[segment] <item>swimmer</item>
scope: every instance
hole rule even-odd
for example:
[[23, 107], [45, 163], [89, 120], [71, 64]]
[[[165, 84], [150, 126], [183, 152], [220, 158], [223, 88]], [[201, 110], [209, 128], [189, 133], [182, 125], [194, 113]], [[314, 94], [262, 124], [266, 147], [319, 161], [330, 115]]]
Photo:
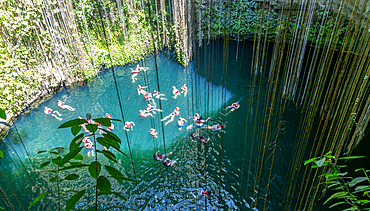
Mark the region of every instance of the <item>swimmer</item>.
[[136, 82], [134, 81], [137, 80], [136, 77], [140, 71], [140, 66], [139, 63], [134, 71], [131, 67], [132, 73], [135, 73], [131, 76], [132, 80], [132, 83]]
[[144, 98], [150, 102], [152, 102], [153, 105], [156, 105], [156, 102], [155, 104], [153, 97], [152, 99], [152, 94], [150, 93], [146, 93], [144, 96]]
[[196, 112], [193, 118], [193, 122], [196, 123], [196, 122], [200, 117], [201, 116], [197, 113]]
[[149, 113], [145, 110], [139, 110], [139, 116], [144, 117], [150, 116], [155, 117], [150, 113]]
[[144, 96], [147, 92], [144, 90], [143, 89], [143, 88], [147, 88], [148, 87], [144, 87], [140, 85], [139, 84], [137, 88], [138, 94], [138, 95], [143, 94]]
[[201, 194], [203, 197], [207, 197], [211, 194], [211, 190], [207, 189], [206, 190], [201, 192]]
[[90, 157], [90, 151], [93, 157], [94, 156], [93, 145], [93, 144], [89, 138], [90, 137], [84, 137], [82, 141], [83, 141], [84, 145], [88, 152], [88, 156]]
[[156, 114], [155, 111], [162, 112], [162, 110], [156, 108], [156, 107], [149, 104], [148, 105], [146, 109], [147, 112], [152, 112], [150, 113]]
[[[61, 117], [60, 119], [57, 115], [59, 115], [59, 116], [63, 115], [61, 114], [57, 111], [53, 111], [53, 110], [45, 106], [44, 111], [44, 113], [50, 116], [52, 116], [59, 120], [60, 122], [62, 119]], [[56, 115], [54, 114], [58, 114]]]
[[[87, 126], [85, 125], [89, 123], [84, 123], [84, 124], [79, 125], [86, 131], [84, 132], [89, 132], [86, 127]], [[83, 118], [79, 116], [78, 119], [83, 119]]]
[[187, 94], [188, 90], [188, 87], [185, 83], [181, 88], [182, 92], [181, 90], [181, 94], [184, 94], [184, 98]]
[[177, 122], [178, 129], [181, 130], [184, 124], [184, 122], [187, 122], [184, 118], [180, 117], [179, 118]]
[[202, 120], [202, 116], [200, 116], [196, 121], [196, 126], [199, 128], [203, 127], [205, 125], [203, 123], [208, 121], [210, 118], [209, 116], [206, 120]]
[[189, 135], [191, 140], [194, 141], [194, 140], [198, 135], [194, 133], [190, 133], [190, 135]]
[[149, 131], [152, 136], [153, 137], [157, 139], [158, 138], [157, 135], [158, 134], [155, 129], [151, 128], [150, 131]]
[[135, 126], [135, 123], [132, 121], [126, 121], [124, 126], [123, 129], [127, 131], [129, 131], [130, 127], [132, 131], [133, 130], [133, 126]]
[[224, 110], [230, 109], [231, 107], [231, 110], [224, 116], [226, 116], [235, 110], [240, 108], [240, 102], [239, 101], [232, 104], [232, 105], [225, 108]]
[[222, 131], [225, 127], [225, 125], [218, 124], [216, 125], [211, 126], [209, 125], [205, 125], [201, 128], [203, 129], [207, 129], [215, 131]]
[[159, 149], [153, 156], [153, 159], [158, 161], [162, 161], [165, 157], [167, 157], [172, 154], [172, 152], [164, 154], [157, 154], [159, 153]]
[[163, 119], [160, 121], [163, 121], [171, 117], [171, 119], [164, 124], [167, 125], [168, 123], [173, 121], [176, 115], [177, 116], [180, 114], [179, 109], [179, 107], [176, 107], [174, 111]]
[[160, 94], [160, 92], [157, 92], [155, 89], [153, 95], [155, 98], [156, 98], [160, 100], [168, 100], [166, 98], [162, 98], [161, 96], [165, 96], [165, 94]]
[[[111, 120], [111, 126], [106, 128], [108, 129], [106, 130], [110, 131], [114, 129], [114, 126]], [[108, 114], [107, 112], [104, 117], [107, 118], [112, 119], [112, 115]]]
[[58, 106], [62, 108], [63, 109], [67, 109], [71, 111], [74, 111], [76, 109], [71, 107], [71, 106], [63, 104], [65, 103], [59, 100], [57, 100]]
[[172, 97], [175, 99], [179, 96], [180, 96], [179, 90], [174, 86], [171, 88], [173, 88], [172, 92], [174, 96]]
[[177, 161], [173, 161], [168, 158], [166, 158], [163, 162], [163, 164], [167, 167], [172, 167], [176, 162]]
[[207, 140], [203, 137], [205, 136], [200, 136], [198, 139], [201, 143], [205, 145], [206, 144], [210, 141], [210, 138], [207, 139]]

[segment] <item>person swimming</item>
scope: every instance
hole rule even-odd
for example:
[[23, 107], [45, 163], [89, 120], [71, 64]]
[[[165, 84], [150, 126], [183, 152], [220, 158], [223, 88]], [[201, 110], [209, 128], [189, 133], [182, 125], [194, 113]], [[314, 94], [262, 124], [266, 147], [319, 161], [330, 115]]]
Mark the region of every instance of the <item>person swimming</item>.
[[181, 88], [182, 92], [181, 90], [181, 94], [184, 94], [184, 98], [187, 94], [188, 90], [188, 87], [185, 83]]
[[124, 126], [123, 129], [127, 131], [129, 131], [130, 127], [132, 131], [133, 130], [133, 126], [135, 126], [135, 123], [132, 121], [126, 121]]
[[85, 147], [88, 152], [88, 156], [90, 157], [90, 152], [92, 155], [93, 156], [94, 156], [93, 145], [93, 144], [89, 138], [90, 137], [87, 137], [85, 136], [82, 141], [83, 141]]
[[157, 154], [159, 153], [159, 149], [153, 156], [153, 159], [159, 161], [161, 161], [165, 158], [172, 154], [172, 152], [164, 154]]
[[210, 138], [207, 139], [207, 140], [203, 137], [205, 136], [200, 136], [198, 139], [201, 143], [205, 145], [206, 144], [210, 141]]
[[196, 123], [196, 122], [200, 117], [201, 116], [197, 113], [196, 112], [193, 118], [193, 122]]
[[179, 118], [177, 122], [178, 129], [181, 130], [184, 125], [184, 122], [187, 122], [184, 118], [180, 117]]
[[168, 158], [166, 158], [163, 162], [163, 164], [167, 167], [172, 167], [176, 162], [177, 161], [173, 161]]
[[148, 103], [146, 110], [148, 112], [152, 112], [150, 113], [156, 114], [155, 111], [162, 112], [162, 110], [156, 108], [156, 107], [149, 104]]
[[140, 85], [138, 85], [137, 88], [138, 95], [143, 94], [144, 96], [147, 92], [144, 90], [143, 89], [143, 88], [147, 88], [147, 86], [144, 87]]
[[202, 117], [201, 115], [196, 121], [196, 126], [200, 128], [204, 126], [204, 124], [203, 123], [208, 121], [210, 118], [209, 116], [206, 120], [201, 119], [203, 118]]
[[176, 107], [174, 111], [170, 114], [161, 120], [162, 121], [163, 121], [171, 117], [171, 119], [165, 123], [166, 126], [168, 123], [173, 121], [176, 115], [177, 116], [180, 114], [179, 107]]
[[[154, 128], [151, 128], [150, 131], [149, 131], [152, 136], [153, 137], [157, 139], [158, 138], [157, 135], [158, 134]], [[159, 151], [158, 150], [158, 152], [159, 152]]]
[[[52, 116], [59, 120], [60, 122], [62, 119], [63, 118], [59, 118], [57, 115], [61, 116], [63, 115], [61, 114], [57, 111], [53, 111], [53, 110], [45, 106], [44, 111], [44, 113], [50, 116]], [[58, 114], [56, 115], [54, 114]]]
[[62, 108], [63, 109], [67, 109], [71, 111], [74, 111], [76, 109], [68, 105], [65, 105], [64, 102], [63, 102], [59, 100], [57, 100], [58, 106]]
[[146, 110], [139, 110], [139, 116], [144, 117], [150, 116], [155, 117], [153, 115]]
[[207, 129], [215, 131], [219, 131], [223, 130], [226, 126], [225, 125], [217, 124], [212, 126], [208, 125], [205, 125], [201, 128], [203, 129]]
[[150, 102], [154, 105], [156, 105], [156, 102], [155, 104], [153, 97], [152, 99], [152, 94], [150, 93], [146, 93], [144, 96], [145, 99], [150, 103]]
[[[109, 122], [111, 122], [111, 126], [106, 128], [108, 129], [106, 130], [110, 131], [114, 129], [114, 123], [113, 125], [112, 121]], [[110, 119], [112, 119], [112, 115], [108, 114], [107, 112], [104, 117]]]
[[202, 196], [205, 197], [209, 197], [211, 193], [211, 190], [207, 189], [205, 191], [204, 189], [201, 193]]
[[139, 63], [134, 71], [131, 67], [131, 69], [133, 71], [130, 71], [134, 74], [130, 77], [132, 78], [132, 83], [136, 82], [134, 81], [137, 80], [136, 77], [140, 71], [140, 67]]
[[155, 98], [156, 98], [160, 100], [168, 100], [166, 98], [162, 98], [161, 96], [165, 96], [165, 94], [160, 94], [160, 92], [157, 92], [155, 89], [153, 95]]
[[225, 108], [224, 110], [227, 110], [231, 108], [231, 110], [224, 116], [226, 116], [235, 110], [240, 108], [240, 102], [238, 101], [232, 104], [232, 105]]
[[175, 99], [179, 96], [180, 96], [179, 90], [174, 86], [171, 88], [173, 88], [172, 92], [174, 96], [172, 97]]
[[199, 136], [198, 135], [194, 133], [190, 133], [190, 135], [189, 135], [191, 140], [194, 141], [195, 138]]

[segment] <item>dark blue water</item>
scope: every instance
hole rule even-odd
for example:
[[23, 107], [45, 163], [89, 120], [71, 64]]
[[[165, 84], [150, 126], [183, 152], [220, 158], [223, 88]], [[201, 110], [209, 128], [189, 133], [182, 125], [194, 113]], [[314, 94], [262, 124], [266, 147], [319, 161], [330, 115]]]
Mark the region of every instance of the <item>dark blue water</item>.
[[[133, 121], [137, 126], [126, 134], [123, 130], [123, 122], [114, 122], [116, 128], [112, 131], [122, 139], [121, 150], [129, 154], [127, 139], [130, 144], [137, 178], [141, 183], [137, 186], [128, 182], [121, 184], [112, 179], [112, 186], [115, 191], [123, 193], [129, 200], [123, 201], [116, 197], [101, 197], [98, 204], [103, 209], [112, 206], [123, 206], [137, 209], [156, 210], [203, 210], [206, 206], [210, 210], [246, 209], [250, 206], [257, 183], [254, 176], [257, 172], [256, 163], [259, 145], [254, 145], [252, 150], [253, 158], [249, 172], [251, 145], [253, 139], [260, 140], [261, 129], [264, 124], [260, 122], [266, 108], [264, 101], [267, 97], [267, 77], [262, 76], [254, 82], [250, 79], [251, 51], [253, 43], [246, 43], [242, 52], [242, 44], [236, 48], [236, 43], [231, 43], [229, 49], [223, 49], [222, 43], [214, 43], [211, 47], [197, 49], [194, 60], [186, 68], [177, 63], [168, 51], [157, 56], [157, 70], [155, 64], [154, 55], [149, 55], [143, 60], [138, 62], [141, 66], [150, 67], [146, 73], [140, 72], [135, 83], [131, 81], [131, 68], [135, 68], [137, 63], [114, 68], [125, 121]], [[13, 125], [5, 141], [8, 151], [2, 146], [1, 150], [6, 152], [5, 158], [0, 160], [2, 171], [23, 207], [27, 208], [31, 201], [41, 193], [56, 189], [55, 183], [50, 185], [47, 181], [51, 176], [48, 167], [39, 171], [38, 166], [47, 159], [47, 155], [37, 154], [38, 151], [59, 147], [68, 148], [73, 136], [68, 129], [56, 129], [61, 123], [91, 113], [92, 118], [102, 117], [106, 113], [112, 114], [113, 118], [122, 119], [117, 93], [111, 68], [107, 69], [92, 80], [88, 82], [87, 86], [66, 88], [31, 110], [28, 115], [22, 115], [15, 121], [16, 129]], [[286, 113], [285, 124], [280, 135], [268, 202], [269, 210], [277, 210], [283, 197], [282, 192], [299, 117], [298, 112], [288, 106]], [[138, 84], [149, 87], [149, 91], [159, 90], [167, 100], [161, 102], [162, 117], [169, 115], [176, 107], [180, 107], [180, 116], [188, 120], [181, 132], [175, 123], [177, 119], [165, 126], [160, 123], [161, 115], [158, 111], [154, 117], [141, 118], [138, 114], [139, 109], [145, 109], [148, 103], [136, 90]], [[209, 124], [221, 123], [226, 125], [225, 134], [202, 130], [201, 135], [210, 136], [211, 140], [206, 146], [190, 141], [185, 127], [192, 123], [192, 117], [196, 111], [204, 117], [211, 117]], [[110, 150], [119, 156], [119, 163], [115, 164], [100, 155], [98, 159], [100, 163], [117, 167], [126, 177], [135, 178], [130, 159], [119, 154], [114, 150]], [[84, 170], [77, 172], [83, 176], [75, 182], [64, 182], [63, 191], [93, 186], [94, 181], [87, 177], [88, 172]], [[157, 150], [174, 153], [169, 157], [178, 161], [174, 167], [166, 168], [159, 162], [153, 160], [152, 156]], [[54, 195], [35, 205], [35, 210], [55, 210], [57, 201]], [[189, 85], [188, 96], [181, 96], [176, 99], [172, 99], [172, 86], [181, 87], [184, 83]], [[271, 158], [272, 147], [269, 151], [262, 179], [262, 196], [266, 188]], [[91, 187], [86, 196], [78, 204], [78, 209], [85, 209], [94, 203]], [[16, 209], [22, 209], [10, 189], [4, 182], [4, 178], [0, 177], [2, 186]], [[236, 101], [240, 101], [242, 107], [225, 117], [222, 109]], [[43, 113], [44, 106], [57, 110], [62, 114], [62, 122]], [[58, 99], [75, 108], [73, 112], [59, 108], [56, 103]], [[199, 191], [207, 187], [213, 191], [207, 200], [199, 196]], [[149, 133], [150, 128], [155, 128], [158, 133], [158, 139], [153, 139]], [[87, 152], [83, 149], [84, 162], [91, 163], [95, 158], [87, 156]], [[274, 121], [272, 135], [277, 133], [277, 120]], [[228, 54], [227, 65], [224, 65], [226, 50]], [[62, 197], [63, 203], [67, 201], [68, 193]], [[6, 207], [5, 202], [1, 201], [0, 206]], [[156, 98], [157, 108], [161, 103]], [[258, 205], [263, 206], [263, 197]], [[103, 149], [100, 144], [96, 149]], [[103, 170], [102, 175], [109, 175]], [[27, 175], [25, 169], [31, 173]]]

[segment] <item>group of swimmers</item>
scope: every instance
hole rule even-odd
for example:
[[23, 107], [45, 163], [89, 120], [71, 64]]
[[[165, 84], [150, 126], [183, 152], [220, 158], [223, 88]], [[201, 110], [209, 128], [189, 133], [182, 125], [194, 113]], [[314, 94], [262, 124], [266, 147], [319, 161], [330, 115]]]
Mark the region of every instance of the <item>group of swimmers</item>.
[[[49, 108], [46, 106], [45, 105], [44, 112], [44, 113], [50, 116], [52, 116], [59, 120], [60, 121], [63, 119], [58, 116], [62, 116], [62, 114], [61, 114], [57, 111], [56, 110], [54, 111], [50, 108]], [[58, 106], [62, 108], [63, 109], [67, 109], [71, 111], [73, 111], [76, 109], [68, 105], [64, 104], [65, 103], [59, 100], [57, 100], [57, 102]]]

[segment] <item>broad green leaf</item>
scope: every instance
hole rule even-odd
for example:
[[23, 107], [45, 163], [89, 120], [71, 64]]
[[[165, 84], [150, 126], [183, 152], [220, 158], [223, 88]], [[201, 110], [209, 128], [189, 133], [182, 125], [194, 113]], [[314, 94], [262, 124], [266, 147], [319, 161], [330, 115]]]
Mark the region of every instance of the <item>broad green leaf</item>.
[[82, 142], [82, 140], [84, 136], [83, 134], [80, 134], [77, 136], [71, 141], [69, 149], [70, 151], [74, 151], [73, 150], [78, 148], [78, 146], [79, 148]]
[[51, 192], [47, 192], [45, 193], [44, 193], [39, 196], [29, 205], [28, 209], [29, 209], [35, 204], [46, 196], [50, 194], [51, 194]]
[[304, 165], [310, 164], [309, 163], [313, 162], [318, 159], [320, 158], [318, 157], [314, 158], [312, 158], [308, 160], [307, 159], [304, 163]]
[[338, 192], [333, 194], [323, 203], [325, 204], [332, 199], [336, 198], [339, 199], [337, 198], [342, 198], [348, 194], [348, 192]]
[[370, 185], [366, 185], [364, 186], [357, 186], [355, 189], [355, 191], [361, 191], [370, 190]]
[[339, 202], [334, 204], [329, 207], [330, 208], [331, 208], [338, 205], [347, 203], [345, 202], [341, 201], [343, 202]]
[[80, 147], [72, 151], [65, 155], [61, 162], [60, 166], [62, 166], [66, 163], [68, 162], [73, 158], [80, 152], [83, 147], [84, 146]]
[[57, 158], [53, 159], [52, 158], [52, 162], [58, 166], [62, 166], [60, 164], [62, 159], [59, 155]]
[[119, 119], [109, 119], [112, 121], [117, 121], [121, 122], [121, 120]]
[[93, 133], [95, 133], [97, 129], [97, 125], [95, 124], [87, 124], [86, 126], [87, 130], [88, 130]]
[[65, 180], [75, 180], [79, 178], [80, 176], [77, 174], [70, 174], [63, 179]]
[[59, 171], [62, 171], [72, 169], [83, 167], [87, 167], [90, 165], [86, 164], [81, 164], [83, 165], [73, 165], [69, 166], [59, 169]]
[[105, 168], [111, 176], [115, 179], [120, 183], [124, 182], [123, 181], [123, 175], [116, 169], [110, 166], [105, 165], [104, 168], [105, 166]]
[[116, 157], [113, 153], [109, 151], [103, 150], [102, 153], [104, 156], [116, 163], [117, 163]]
[[69, 162], [71, 165], [72, 166], [78, 165], [82, 165], [82, 162]]
[[123, 152], [120, 149], [120, 147], [118, 143], [114, 141], [108, 141], [106, 140], [108, 139], [104, 138], [99, 137], [98, 139], [97, 137], [97, 142], [103, 145], [104, 146], [111, 146], [121, 153], [127, 157], [129, 156], [127, 155]]
[[[83, 155], [79, 154], [76, 155], [76, 156], [71, 159], [73, 160], [83, 160]], [[70, 161], [70, 163], [71, 163], [71, 162]]]
[[330, 151], [326, 153], [325, 156], [329, 155], [333, 152]]
[[338, 171], [330, 162], [328, 163], [329, 167], [334, 174], [339, 172]]
[[93, 162], [89, 165], [88, 170], [91, 176], [95, 179], [97, 179], [97, 178], [99, 175], [101, 171], [101, 164], [98, 162], [95, 161]]
[[109, 180], [105, 177], [104, 176], [100, 176], [98, 179], [97, 183], [99, 184], [97, 186], [98, 190], [103, 191], [110, 191], [111, 189], [111, 184]]
[[73, 207], [74, 209], [74, 207], [78, 201], [84, 194], [86, 190], [82, 190], [76, 193], [70, 198], [66, 204], [66, 211], [68, 211], [72, 209]]
[[104, 126], [109, 127], [111, 126], [111, 120], [108, 118], [97, 118], [92, 120], [94, 120], [94, 121]]
[[109, 139], [113, 139], [112, 140], [117, 142], [121, 144], [121, 141], [118, 136], [111, 132], [107, 130], [103, 129], [102, 130], [106, 133], [102, 135], [104, 136], [104, 137]]
[[42, 163], [39, 168], [40, 169], [41, 169], [50, 164], [52, 162], [49, 161], [45, 161], [47, 162]]
[[37, 154], [40, 154], [48, 151], [44, 150], [41, 150], [43, 151], [38, 151]]
[[319, 167], [321, 167], [324, 163], [326, 159], [327, 158], [323, 158], [321, 159], [317, 161], [316, 160], [316, 165]]
[[344, 176], [348, 174], [348, 172], [343, 172], [345, 173], [336, 173], [340, 176]]
[[351, 187], [352, 187], [359, 183], [360, 183], [367, 180], [367, 177], [358, 177], [354, 179], [349, 183], [350, 188]]
[[0, 118], [4, 119], [5, 121], [6, 119], [6, 115], [5, 110], [4, 112], [1, 108], [0, 111]]
[[352, 159], [365, 158], [365, 156], [349, 156], [347, 157], [342, 157], [338, 159]]
[[75, 120], [71, 120], [64, 123], [58, 127], [58, 129], [62, 128], [66, 128], [78, 125], [80, 125], [88, 122], [84, 119], [73, 119]]
[[55, 176], [55, 177], [49, 179], [49, 182], [52, 183], [56, 181], [57, 181], [58, 177], [59, 176]]
[[51, 154], [59, 155], [60, 154], [54, 151], [50, 151]]
[[98, 196], [102, 195], [106, 195], [113, 194], [118, 197], [124, 200], [126, 200], [128, 199], [121, 194], [121, 193], [109, 191], [99, 191], [98, 194]]
[[[107, 140], [108, 139], [106, 139], [102, 137], [98, 137], [97, 140], [97, 142], [109, 149], [111, 145], [110, 144]], [[119, 148], [119, 145], [118, 146]]]
[[81, 130], [81, 126], [77, 125], [71, 127], [71, 133], [74, 135], [72, 136], [76, 136]]
[[3, 152], [0, 150], [0, 158], [3, 158], [4, 156]]

